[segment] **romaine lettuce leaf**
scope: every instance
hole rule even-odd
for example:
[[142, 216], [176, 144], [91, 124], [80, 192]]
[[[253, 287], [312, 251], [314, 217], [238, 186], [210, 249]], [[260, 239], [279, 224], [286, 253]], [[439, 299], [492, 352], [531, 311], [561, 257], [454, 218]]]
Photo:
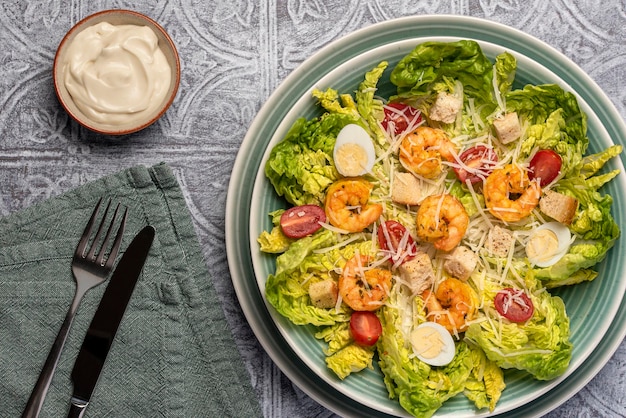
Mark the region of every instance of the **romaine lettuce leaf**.
[[455, 42], [427, 42], [420, 44], [397, 64], [391, 74], [391, 82], [397, 86], [397, 98], [413, 98], [429, 96], [437, 92], [447, 90], [454, 80], [459, 80], [463, 86], [465, 94], [476, 98], [480, 98], [482, 102], [494, 102], [492, 92], [492, 78], [493, 64], [483, 53], [479, 45], [474, 41], [463, 40]]
[[328, 356], [336, 353], [353, 342], [354, 341], [350, 330], [348, 322], [339, 322], [331, 326], [328, 326], [315, 333], [315, 338], [325, 341], [329, 346], [323, 351]]
[[[545, 120], [538, 120], [528, 127], [526, 134], [526, 138], [522, 144], [521, 149], [522, 158], [529, 157], [532, 151], [536, 149], [551, 149], [557, 152], [562, 158], [562, 164], [561, 171], [563, 176], [575, 175], [581, 163], [583, 154], [584, 154], [588, 145], [588, 139], [586, 136], [578, 137], [572, 137], [566, 132], [568, 125], [565, 112], [561, 107], [549, 113]], [[576, 122], [572, 122], [573, 125], [580, 123], [581, 119]]]
[[315, 338], [322, 339], [328, 343], [328, 347], [324, 352], [327, 357], [325, 361], [328, 368], [334, 372], [339, 378], [343, 380], [352, 373], [355, 373], [367, 368], [373, 369], [373, 360], [375, 353], [375, 346], [367, 347], [358, 345], [354, 340], [351, 333], [348, 322], [339, 322], [334, 325], [325, 328], [315, 334]]
[[383, 106], [383, 102], [376, 97], [377, 86], [379, 81], [388, 65], [387, 61], [383, 61], [376, 67], [365, 75], [364, 81], [360, 84], [358, 89], [355, 94], [357, 104], [357, 108], [359, 113], [367, 123], [369, 130], [374, 135], [374, 142], [379, 148], [387, 143], [386, 137], [378, 122], [383, 119], [384, 115]]
[[593, 280], [598, 274], [588, 269], [603, 260], [609, 250], [620, 236], [620, 230], [611, 213], [611, 208], [613, 200], [611, 196], [600, 194], [599, 189], [618, 174], [620, 170], [615, 170], [602, 174], [597, 174], [607, 161], [620, 154], [623, 148], [619, 145], [615, 145], [599, 153], [584, 157], [572, 171], [574, 174], [561, 180], [554, 186], [554, 190], [578, 199], [579, 204], [575, 218], [570, 228], [578, 237], [566, 255], [552, 266], [540, 269], [535, 269], [534, 274], [548, 288], [574, 284], [584, 281]]
[[269, 213], [269, 215], [272, 219], [273, 227], [271, 231], [263, 231], [257, 239], [261, 251], [267, 253], [275, 253], [277, 254], [286, 251], [294, 240], [285, 236], [280, 225], [280, 217], [285, 210], [281, 209]]
[[462, 392], [467, 391], [468, 397], [481, 407], [494, 406], [504, 386], [502, 376], [484, 355], [476, 352], [481, 350], [476, 347], [471, 347], [463, 341], [457, 342], [455, 357], [451, 363], [442, 367], [432, 367], [414, 357], [410, 343], [405, 335], [407, 324], [418, 324], [421, 298], [407, 297], [401, 285], [395, 285], [391, 292], [389, 302], [380, 311], [379, 317], [383, 328], [383, 333], [377, 344], [379, 359], [379, 365], [384, 375], [384, 380], [391, 398], [398, 400], [403, 408], [416, 417], [430, 417], [442, 406], [444, 402]]
[[493, 300], [499, 288], [498, 283], [488, 283], [485, 289], [483, 310], [485, 314], [493, 319], [471, 324], [465, 334], [465, 338], [481, 347], [488, 358], [504, 369], [517, 369], [526, 371], [539, 380], [547, 380], [552, 379], [564, 373], [568, 366], [572, 355], [572, 345], [569, 339], [569, 319], [566, 314], [564, 302], [559, 297], [551, 296], [548, 292], [542, 291], [530, 295], [535, 310], [532, 317], [524, 323], [514, 323], [501, 318], [495, 309]]
[[325, 111], [321, 116], [308, 121], [304, 118], [299, 118], [290, 129], [284, 139], [273, 148], [265, 167], [265, 173], [279, 196], [284, 196], [287, 201], [293, 205], [314, 204], [322, 205], [325, 197], [324, 193], [327, 187], [340, 177], [336, 169], [332, 157], [337, 135], [345, 125], [354, 123], [360, 125], [374, 136], [378, 145], [382, 145], [385, 139], [376, 121], [382, 111], [382, 102], [374, 96], [376, 85], [387, 65], [384, 61], [366, 75], [356, 94], [357, 101], [349, 94], [340, 94], [332, 88], [322, 91], [314, 88], [312, 95]]
[[477, 409], [489, 408], [490, 411], [493, 411], [502, 393], [506, 386], [502, 370], [493, 362], [488, 359], [482, 349], [476, 346], [470, 345], [473, 367], [471, 374], [465, 383], [464, 395], [475, 404]]
[[328, 279], [331, 270], [341, 265], [341, 261], [350, 259], [358, 251], [362, 254], [369, 254], [372, 250], [370, 241], [356, 242], [320, 253], [313, 251], [322, 248], [328, 248], [337, 242], [337, 234], [325, 229], [321, 229], [313, 235], [299, 239], [292, 243], [288, 250], [276, 258], [276, 273], [269, 276], [265, 286], [265, 294], [268, 301], [279, 313], [287, 318], [296, 325], [310, 324], [318, 326], [326, 326], [349, 320], [351, 310], [344, 303], [337, 309], [328, 309], [318, 308], [312, 305], [308, 291], [309, 286], [314, 282]]
[[[571, 93], [564, 91], [560, 86], [553, 84], [545, 85], [527, 85], [522, 89], [512, 91], [505, 95], [507, 111], [516, 111], [521, 119], [527, 121], [529, 125], [544, 125], [553, 113], [559, 111], [563, 120], [563, 124], [559, 126], [561, 134], [558, 138], [551, 139], [570, 144], [580, 143], [580, 149], [583, 155], [588, 145], [587, 130], [587, 116], [580, 108], [576, 97]], [[525, 149], [530, 150], [535, 144], [524, 144]]]
[[284, 196], [291, 205], [315, 204], [321, 205], [324, 200], [324, 192], [327, 187], [339, 178], [332, 159], [333, 148], [339, 131], [346, 125], [355, 121], [353, 116], [335, 113], [325, 115], [319, 118], [308, 121], [303, 118], [298, 119], [291, 128], [284, 139], [273, 148], [265, 167], [265, 173], [279, 196]]
[[517, 62], [514, 56], [507, 52], [497, 55], [495, 66], [496, 82], [499, 94], [503, 97], [512, 90], [513, 85], [517, 68]]
[[328, 368], [331, 370], [342, 380], [352, 373], [359, 372], [366, 368], [373, 369], [373, 359], [375, 352], [375, 348], [362, 346], [353, 342], [353, 343], [347, 346], [327, 357], [325, 361]]

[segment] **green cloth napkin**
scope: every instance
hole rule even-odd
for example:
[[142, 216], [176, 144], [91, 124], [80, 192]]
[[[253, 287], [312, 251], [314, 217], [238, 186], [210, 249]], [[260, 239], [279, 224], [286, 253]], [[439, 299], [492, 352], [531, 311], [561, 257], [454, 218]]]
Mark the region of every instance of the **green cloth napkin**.
[[[73, 252], [90, 214], [101, 195], [129, 206], [129, 217], [122, 247], [122, 253], [138, 231], [147, 224], [155, 226], [156, 236], [148, 258], [119, 328], [87, 410], [85, 417], [261, 417], [260, 407], [216, 295], [199, 247], [188, 209], [173, 173], [164, 163], [150, 168], [136, 167], [100, 179], [0, 220], [0, 417], [20, 416], [63, 320], [74, 294], [75, 284], [70, 267]], [[79, 308], [42, 410], [41, 417], [66, 417], [72, 390], [70, 374], [87, 329], [108, 282], [87, 292]]]

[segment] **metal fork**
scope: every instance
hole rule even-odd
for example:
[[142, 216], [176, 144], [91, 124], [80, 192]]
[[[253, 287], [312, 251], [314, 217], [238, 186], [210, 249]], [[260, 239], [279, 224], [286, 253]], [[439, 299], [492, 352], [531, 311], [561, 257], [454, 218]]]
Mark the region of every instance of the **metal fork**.
[[[111, 206], [110, 198], [94, 238], [90, 240], [94, 227], [95, 221], [101, 208], [103, 199], [101, 197], [91, 216], [75, 251], [72, 262], [72, 270], [76, 283], [75, 295], [36, 384], [31, 394], [21, 418], [33, 418], [38, 417], [71, 326], [80, 302], [88, 290], [104, 282], [112, 270], [116, 258], [119, 252], [128, 212], [127, 208], [125, 209], [118, 227], [114, 242], [107, 256], [108, 242], [113, 234], [120, 209], [120, 203], [116, 206], [114, 214], [107, 224], [107, 215]], [[100, 245], [99, 243], [103, 233], [106, 233]], [[89, 241], [91, 241], [91, 247], [88, 252]]]

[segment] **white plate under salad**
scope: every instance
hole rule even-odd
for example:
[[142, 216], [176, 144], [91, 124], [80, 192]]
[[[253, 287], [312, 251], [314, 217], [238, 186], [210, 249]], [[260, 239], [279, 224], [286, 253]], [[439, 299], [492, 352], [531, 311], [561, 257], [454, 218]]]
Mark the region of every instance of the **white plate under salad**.
[[[258, 339], [283, 372], [311, 396], [330, 409], [344, 416], [408, 416], [396, 401], [389, 399], [379, 370], [365, 370], [342, 381], [326, 368], [323, 351], [324, 343], [314, 339], [312, 328], [293, 325], [268, 305], [264, 297], [264, 288], [267, 277], [275, 271], [274, 258], [261, 253], [256, 240], [262, 231], [272, 229], [268, 213], [275, 209], [286, 207], [286, 202], [278, 197], [264, 174], [264, 166], [271, 148], [280, 141], [297, 118], [302, 117], [309, 119], [321, 113], [311, 94], [312, 89], [334, 88], [341, 93], [353, 93], [366, 72], [385, 59], [391, 68], [418, 44], [428, 41], [476, 40], [490, 59], [505, 51], [514, 55], [517, 61], [516, 85], [555, 83], [576, 94], [581, 107], [588, 117], [589, 153], [598, 152], [614, 144], [624, 144], [626, 127], [614, 107], [593, 81], [568, 59], [542, 42], [509, 27], [478, 19], [456, 16], [420, 16], [393, 20], [358, 31], [327, 46], [305, 62], [285, 80], [260, 111], [243, 142], [234, 167], [228, 196], [226, 222], [227, 250], [233, 283], [244, 312]], [[505, 372], [506, 387], [493, 414], [505, 413], [509, 416], [536, 416], [555, 408], [583, 387], [606, 363], [626, 335], [626, 309], [621, 304], [626, 285], [625, 265], [617, 254], [623, 253], [622, 240], [618, 240], [603, 262], [596, 266], [600, 276], [594, 281], [552, 291], [564, 300], [570, 320], [571, 340], [574, 346], [569, 367], [563, 375], [551, 381], [538, 381], [521, 372]], [[606, 166], [622, 172], [601, 190], [614, 198], [612, 213], [618, 225], [623, 225], [624, 191], [626, 184], [623, 167], [619, 159], [613, 159]], [[487, 416], [488, 410], [477, 411], [462, 395], [448, 400], [435, 416]], [[388, 97], [394, 90], [387, 77], [378, 84], [380, 96]]]

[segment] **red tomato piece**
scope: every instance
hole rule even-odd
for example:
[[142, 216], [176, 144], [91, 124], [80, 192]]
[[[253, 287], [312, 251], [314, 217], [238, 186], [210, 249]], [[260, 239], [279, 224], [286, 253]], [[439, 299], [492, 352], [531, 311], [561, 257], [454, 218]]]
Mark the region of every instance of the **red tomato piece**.
[[370, 311], [356, 311], [352, 313], [350, 321], [350, 329], [354, 339], [358, 344], [368, 346], [375, 345], [382, 333], [382, 326], [379, 319], [376, 314]]
[[529, 178], [532, 180], [538, 178], [541, 187], [544, 187], [552, 182], [560, 173], [562, 165], [562, 157], [556, 152], [549, 149], [544, 149], [536, 152], [529, 164]]
[[293, 207], [285, 211], [281, 216], [280, 221], [280, 225], [284, 234], [289, 238], [298, 239], [312, 234], [318, 230], [321, 226], [321, 223], [326, 222], [326, 216], [324, 210], [319, 206], [311, 204], [312, 205], [304, 205]]
[[394, 134], [398, 135], [406, 130], [410, 126], [416, 126], [422, 119], [420, 111], [408, 105], [401, 103], [389, 103], [383, 107], [385, 116], [382, 122], [383, 129], [387, 130], [389, 124], [393, 122]]
[[414, 258], [417, 252], [417, 248], [415, 243], [405, 226], [398, 222], [393, 220], [389, 220], [379, 225], [377, 232], [378, 241], [380, 248], [391, 253], [392, 260], [395, 262], [402, 260], [401, 262], [409, 261]]
[[464, 167], [455, 167], [454, 170], [457, 176], [462, 183], [464, 183], [468, 180], [473, 184], [483, 181], [493, 170], [494, 165], [498, 160], [497, 154], [493, 148], [483, 145], [476, 145], [475, 147], [469, 148], [460, 154], [459, 158], [468, 169]]
[[526, 321], [531, 318], [534, 312], [534, 306], [531, 299], [520, 289], [506, 288], [496, 294], [494, 301], [496, 309], [500, 314], [510, 321], [518, 323]]

